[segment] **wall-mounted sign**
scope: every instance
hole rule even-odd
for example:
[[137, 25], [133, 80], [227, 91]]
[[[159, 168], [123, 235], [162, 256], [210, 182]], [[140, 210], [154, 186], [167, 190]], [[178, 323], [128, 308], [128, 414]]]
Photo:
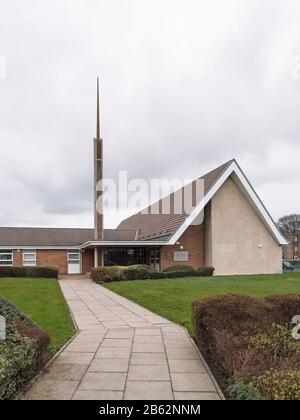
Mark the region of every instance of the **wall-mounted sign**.
[[188, 252], [186, 251], [176, 251], [173, 256], [173, 260], [179, 262], [188, 261]]

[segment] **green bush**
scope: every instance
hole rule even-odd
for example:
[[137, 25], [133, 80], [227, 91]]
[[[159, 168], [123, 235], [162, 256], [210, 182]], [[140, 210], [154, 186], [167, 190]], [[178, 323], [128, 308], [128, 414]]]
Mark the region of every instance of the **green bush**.
[[246, 383], [242, 380], [237, 380], [234, 384], [230, 386], [228, 390], [229, 392], [230, 398], [233, 400], [261, 400], [263, 399], [258, 390], [249, 384]]
[[9, 320], [18, 320], [27, 322], [28, 324], [33, 325], [32, 321], [30, 320], [23, 314], [13, 305], [8, 301], [1, 296], [0, 297], [0, 315]]
[[182, 271], [193, 272], [197, 271], [191, 266], [187, 265], [173, 265], [164, 269], [163, 272], [178, 272]]
[[37, 278], [56, 278], [57, 280], [59, 272], [57, 268], [53, 267], [0, 267], [0, 278], [3, 277], [14, 277]]
[[197, 276], [197, 272], [195, 271], [173, 271], [169, 272], [164, 272], [159, 274], [163, 274], [164, 276], [160, 278], [171, 278], [169, 279], [175, 278], [192, 277]]
[[[154, 279], [179, 278], [191, 276], [199, 276], [206, 275], [202, 273], [204, 272], [199, 272], [190, 267], [186, 266], [172, 266], [169, 270], [162, 272], [158, 272], [153, 268], [149, 266], [145, 265], [134, 265], [123, 267], [124, 266], [101, 267], [93, 268], [91, 276], [92, 280], [99, 284], [115, 281], [130, 280], [135, 280]], [[172, 268], [177, 267], [184, 268], [177, 271]]]
[[197, 269], [197, 273], [202, 277], [212, 277], [214, 273], [215, 270], [214, 267], [201, 267]]
[[38, 356], [36, 348], [33, 341], [26, 337], [21, 336], [14, 327], [8, 325], [5, 340], [0, 340], [0, 400], [9, 399], [13, 398], [20, 387], [33, 377], [36, 367]]
[[151, 267], [144, 265], [133, 265], [131, 266], [116, 266], [98, 267], [93, 269], [91, 276], [92, 280], [100, 284], [113, 281], [132, 280], [145, 279], [150, 278], [150, 275], [156, 273], [156, 270], [152, 271]]
[[47, 347], [49, 343], [49, 335], [43, 331], [24, 315], [13, 305], [0, 296], [0, 315], [4, 317], [6, 321], [6, 336], [5, 340], [0, 340], [0, 399], [12, 399], [21, 386], [33, 377], [38, 368], [48, 360], [49, 356], [47, 351]]
[[262, 375], [252, 380], [250, 385], [256, 389], [265, 399], [270, 400], [300, 400], [300, 370], [295, 367], [295, 370], [280, 371], [280, 370], [271, 369], [267, 371]]
[[123, 279], [126, 280], [132, 280], [149, 279], [151, 275], [151, 272], [147, 269], [142, 266], [130, 266], [126, 268], [125, 268], [123, 272]]
[[250, 348], [259, 352], [260, 352], [266, 349], [272, 349], [272, 356], [274, 363], [278, 364], [285, 359], [290, 357], [299, 356], [299, 362], [300, 360], [300, 342], [293, 339], [291, 331], [288, 327], [284, 325], [280, 325], [273, 323], [269, 331], [250, 336], [244, 334], [245, 341]]

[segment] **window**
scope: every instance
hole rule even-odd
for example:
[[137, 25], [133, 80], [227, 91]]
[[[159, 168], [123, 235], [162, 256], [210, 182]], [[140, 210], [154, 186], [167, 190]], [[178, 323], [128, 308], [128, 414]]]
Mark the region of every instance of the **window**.
[[128, 248], [115, 247], [111, 248], [104, 248], [104, 266], [114, 266], [116, 265], [121, 266], [127, 266], [137, 264], [145, 264], [146, 260], [146, 255], [145, 248]]
[[80, 262], [80, 252], [73, 251], [69, 251], [68, 254], [68, 263], [71, 264], [79, 264]]
[[11, 250], [0, 250], [0, 266], [12, 266], [13, 264], [13, 251]]
[[36, 266], [36, 251], [34, 250], [27, 250], [23, 251], [23, 266]]

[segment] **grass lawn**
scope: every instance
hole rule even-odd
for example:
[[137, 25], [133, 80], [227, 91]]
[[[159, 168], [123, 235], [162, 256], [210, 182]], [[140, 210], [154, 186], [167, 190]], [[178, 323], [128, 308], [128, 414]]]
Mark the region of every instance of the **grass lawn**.
[[22, 312], [26, 315], [44, 330], [49, 333], [51, 340], [49, 350], [53, 353], [60, 349], [65, 342], [73, 336], [75, 331], [68, 307], [64, 299], [57, 280], [51, 279], [0, 278], [0, 294], [16, 306]]
[[192, 333], [191, 314], [191, 303], [195, 300], [220, 294], [227, 293], [236, 293], [258, 297], [262, 297], [272, 294], [300, 293], [300, 273], [285, 273], [281, 275], [230, 276], [208, 277], [191, 277], [175, 279], [127, 281], [108, 283], [104, 286], [117, 293], [134, 301], [158, 314], [163, 316], [184, 326]]

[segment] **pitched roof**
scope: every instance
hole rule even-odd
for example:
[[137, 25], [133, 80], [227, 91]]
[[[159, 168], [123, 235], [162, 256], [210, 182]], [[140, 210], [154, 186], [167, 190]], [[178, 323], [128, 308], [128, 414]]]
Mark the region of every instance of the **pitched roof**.
[[[66, 228], [40, 228], [18, 227], [0, 227], [0, 246], [3, 247], [48, 247], [46, 246], [55, 247], [76, 247], [94, 239], [94, 229]], [[126, 230], [104, 229], [104, 240], [111, 241], [118, 241], [135, 240], [136, 234], [136, 230]]]
[[[127, 229], [132, 229], [138, 231], [138, 240], [148, 240], [159, 237], [164, 236], [170, 237], [182, 224], [186, 219], [188, 215], [186, 212], [182, 212], [178, 215], [174, 209], [175, 193], [171, 193], [168, 197], [162, 199], [150, 206], [146, 209], [122, 221], [116, 230]], [[222, 165], [200, 177], [198, 179], [204, 181], [204, 194], [205, 196], [218, 179], [231, 164], [234, 160], [230, 160]], [[201, 197], [196, 196], [196, 190], [193, 184], [195, 184], [197, 180], [190, 184], [193, 193], [192, 203], [195, 207]], [[170, 199], [170, 212], [167, 214], [163, 214], [162, 209], [164, 200]], [[180, 192], [184, 197], [184, 188], [183, 187]], [[151, 211], [155, 208], [155, 212]]]

